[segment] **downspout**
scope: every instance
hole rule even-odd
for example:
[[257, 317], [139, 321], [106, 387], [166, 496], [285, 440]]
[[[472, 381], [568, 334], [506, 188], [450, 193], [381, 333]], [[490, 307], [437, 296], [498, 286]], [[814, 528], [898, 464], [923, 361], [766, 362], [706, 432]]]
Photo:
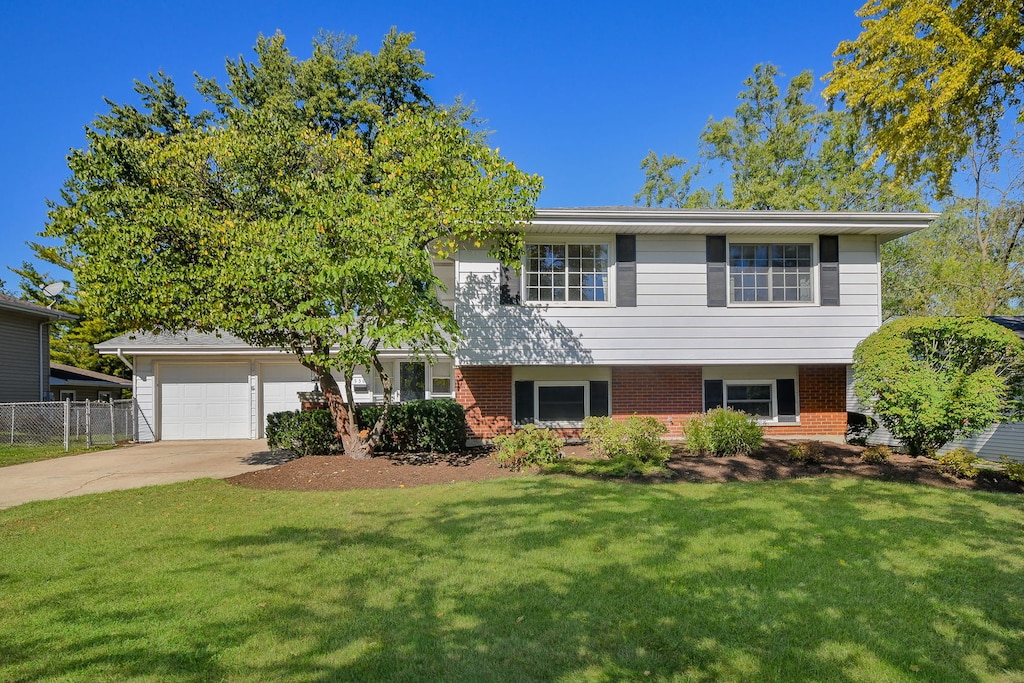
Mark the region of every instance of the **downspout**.
[[123, 355], [121, 348], [117, 348], [115, 353], [118, 359], [133, 373], [133, 378], [135, 373], [135, 369], [131, 362]]

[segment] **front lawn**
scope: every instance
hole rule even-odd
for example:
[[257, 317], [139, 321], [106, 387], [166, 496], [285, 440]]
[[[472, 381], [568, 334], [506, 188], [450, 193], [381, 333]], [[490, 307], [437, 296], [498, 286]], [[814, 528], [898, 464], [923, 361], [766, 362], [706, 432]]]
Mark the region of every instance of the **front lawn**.
[[62, 444], [6, 444], [0, 443], [0, 467], [44, 460], [72, 455], [79, 453], [106, 450], [114, 447], [109, 445], [87, 447], [84, 443], [80, 444], [72, 443], [69, 452], [65, 452]]
[[149, 681], [620, 681], [809, 681], [1024, 681], [1024, 509], [1020, 497], [853, 479], [812, 479], [756, 483], [644, 485], [553, 477], [525, 477], [476, 483], [401, 489], [328, 492], [289, 492], [242, 489], [211, 480], [23, 505], [0, 513], [0, 680]]

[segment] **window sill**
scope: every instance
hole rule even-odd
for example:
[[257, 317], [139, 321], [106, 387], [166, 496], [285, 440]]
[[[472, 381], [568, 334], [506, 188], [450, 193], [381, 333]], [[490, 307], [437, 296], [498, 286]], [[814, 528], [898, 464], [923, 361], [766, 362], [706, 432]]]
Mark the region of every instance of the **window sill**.
[[816, 302], [729, 302], [727, 305], [728, 308], [801, 308], [820, 307], [820, 303]]
[[551, 429], [581, 429], [585, 426], [582, 421], [538, 421], [536, 420], [528, 423], [519, 423], [514, 425], [514, 429], [521, 429], [528, 425], [533, 425], [538, 428]]
[[548, 307], [557, 308], [614, 308], [616, 304], [612, 301], [589, 302], [583, 301], [531, 301], [523, 300], [521, 305], [525, 307], [538, 308], [544, 308]]

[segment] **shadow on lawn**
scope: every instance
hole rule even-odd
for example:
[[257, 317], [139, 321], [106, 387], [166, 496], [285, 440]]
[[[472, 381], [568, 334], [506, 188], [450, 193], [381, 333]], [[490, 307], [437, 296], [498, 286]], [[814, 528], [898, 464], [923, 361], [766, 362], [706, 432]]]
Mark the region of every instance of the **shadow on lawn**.
[[[200, 539], [175, 537], [179, 552], [208, 560], [179, 568], [215, 581], [248, 580], [250, 592], [232, 597], [254, 605], [237, 619], [206, 615], [193, 633], [178, 634], [185, 644], [150, 652], [127, 647], [107, 666], [113, 678], [147, 674], [186, 680], [232, 679], [296, 681], [469, 680], [475, 681], [626, 680], [817, 680], [856, 681], [886, 678], [973, 681], [1024, 674], [1024, 581], [1018, 544], [1023, 513], [1016, 499], [844, 480], [720, 487], [652, 487], [545, 478], [483, 485], [472, 495], [404, 492], [409, 509], [381, 515], [363, 498], [350, 498], [350, 509], [314, 521], [273, 524], [264, 531]], [[139, 627], [172, 618], [156, 610], [74, 613], [75, 594], [58, 597], [68, 608], [65, 625], [84, 618], [106, 618], [127, 643]], [[76, 639], [72, 628], [45, 646], [60, 646], [73, 667], [37, 671], [40, 677], [68, 675], [103, 658], [104, 643]], [[277, 560], [307, 580], [280, 581], [261, 576], [256, 567]], [[177, 609], [188, 609], [189, 596], [179, 596]]]

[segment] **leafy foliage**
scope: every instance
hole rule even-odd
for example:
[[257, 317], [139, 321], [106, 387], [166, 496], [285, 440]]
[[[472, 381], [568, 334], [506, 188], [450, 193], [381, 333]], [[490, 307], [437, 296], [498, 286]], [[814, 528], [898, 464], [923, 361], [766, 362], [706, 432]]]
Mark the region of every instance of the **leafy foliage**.
[[[393, 405], [385, 420], [385, 425], [380, 444], [380, 450], [403, 452], [434, 452], [449, 453], [464, 450], [466, 443], [465, 409], [452, 399], [419, 400]], [[356, 409], [359, 428], [370, 429], [380, 418], [383, 411], [383, 406], [363, 406]]]
[[877, 445], [866, 448], [861, 452], [860, 457], [863, 462], [871, 464], [885, 464], [890, 462], [892, 457], [892, 451], [887, 445]]
[[931, 454], [946, 442], [981, 431], [1010, 412], [1018, 411], [1024, 361], [1024, 344], [1009, 330], [982, 318], [911, 318], [890, 321], [859, 344], [854, 352], [854, 380], [856, 396], [914, 456]]
[[1015, 481], [1024, 483], [1024, 463], [1011, 460], [1011, 459], [1004, 455], [999, 457], [1002, 464], [1003, 464], [1004, 472], [1008, 479]]
[[824, 458], [824, 445], [819, 441], [811, 440], [813, 441], [802, 441], [791, 445], [788, 449], [787, 453], [790, 460], [801, 463], [808, 464], [817, 464], [822, 462]]
[[[224, 330], [253, 345], [286, 349], [318, 376], [349, 454], [369, 455], [382, 435], [393, 383], [379, 360], [380, 349], [401, 347], [425, 356], [454, 349], [458, 331], [453, 312], [439, 302], [431, 259], [448, 257], [463, 243], [487, 244], [491, 255], [509, 264], [523, 251], [521, 223], [530, 219], [542, 183], [490, 149], [462, 105], [438, 106], [426, 95], [423, 53], [411, 47], [412, 35], [390, 32], [376, 54], [356, 51], [354, 41], [322, 34], [308, 60], [299, 61], [286, 49], [282, 34], [257, 40], [255, 61], [228, 60], [226, 84], [199, 77], [197, 88], [214, 109], [193, 115], [171, 79], [162, 73], [136, 86], [143, 106], [114, 105], [87, 130], [87, 146], [68, 156], [72, 175], [51, 210], [46, 234], [63, 240], [61, 251], [74, 270], [83, 304], [118, 329], [153, 331]], [[385, 403], [380, 419], [366, 434], [358, 430], [350, 381], [357, 365], [372, 367], [382, 379]], [[332, 378], [332, 368], [344, 374], [343, 388]]]
[[266, 436], [269, 447], [273, 450], [283, 449], [291, 451], [301, 457], [309, 455], [328, 455], [340, 450], [341, 444], [337, 438], [335, 421], [328, 410], [316, 410], [312, 411], [285, 411], [267, 414]]
[[[771, 64], [759, 64], [745, 81], [735, 116], [709, 122], [700, 136], [700, 161], [694, 164], [672, 154], [659, 156], [652, 151], [641, 163], [646, 182], [634, 199], [643, 205], [685, 208], [710, 208], [796, 210], [903, 210], [920, 206], [920, 192], [892, 181], [889, 177], [867, 165], [860, 130], [848, 112], [819, 110], [809, 101], [814, 75], [807, 70], [792, 79], [783, 94], [776, 83], [779, 70]], [[697, 185], [701, 177], [718, 164], [729, 174], [730, 185], [719, 184], [709, 188]]]
[[590, 416], [585, 418], [582, 436], [590, 440], [590, 447], [597, 455], [614, 460], [634, 461], [641, 465], [650, 465], [663, 466], [671, 452], [671, 447], [661, 438], [669, 432], [667, 426], [654, 417], [633, 415], [625, 420], [615, 420], [609, 417], [600, 417]]
[[495, 450], [493, 457], [500, 467], [518, 470], [528, 466], [552, 463], [563, 457], [564, 442], [554, 431], [531, 424], [527, 424], [511, 433], [497, 436], [494, 440]]
[[972, 479], [977, 478], [979, 471], [975, 465], [980, 459], [977, 454], [964, 447], [958, 447], [937, 459], [937, 466], [941, 471], [962, 479]]
[[876, 421], [871, 417], [861, 413], [847, 412], [847, 428], [845, 438], [846, 442], [853, 445], [858, 445], [862, 446], [866, 445], [868, 436], [879, 427]]
[[1024, 31], [1019, 0], [869, 0], [859, 11], [865, 29], [855, 41], [843, 41], [836, 50], [833, 70], [827, 77], [826, 98], [841, 98], [860, 124], [866, 125], [873, 162], [884, 157], [902, 178], [929, 177], [941, 196], [950, 193], [955, 169], [979, 141], [994, 138], [1006, 110], [1019, 105], [1024, 76]]
[[684, 427], [684, 433], [687, 449], [694, 454], [722, 456], [750, 454], [759, 449], [763, 443], [764, 431], [753, 416], [727, 408], [717, 408], [691, 418]]

